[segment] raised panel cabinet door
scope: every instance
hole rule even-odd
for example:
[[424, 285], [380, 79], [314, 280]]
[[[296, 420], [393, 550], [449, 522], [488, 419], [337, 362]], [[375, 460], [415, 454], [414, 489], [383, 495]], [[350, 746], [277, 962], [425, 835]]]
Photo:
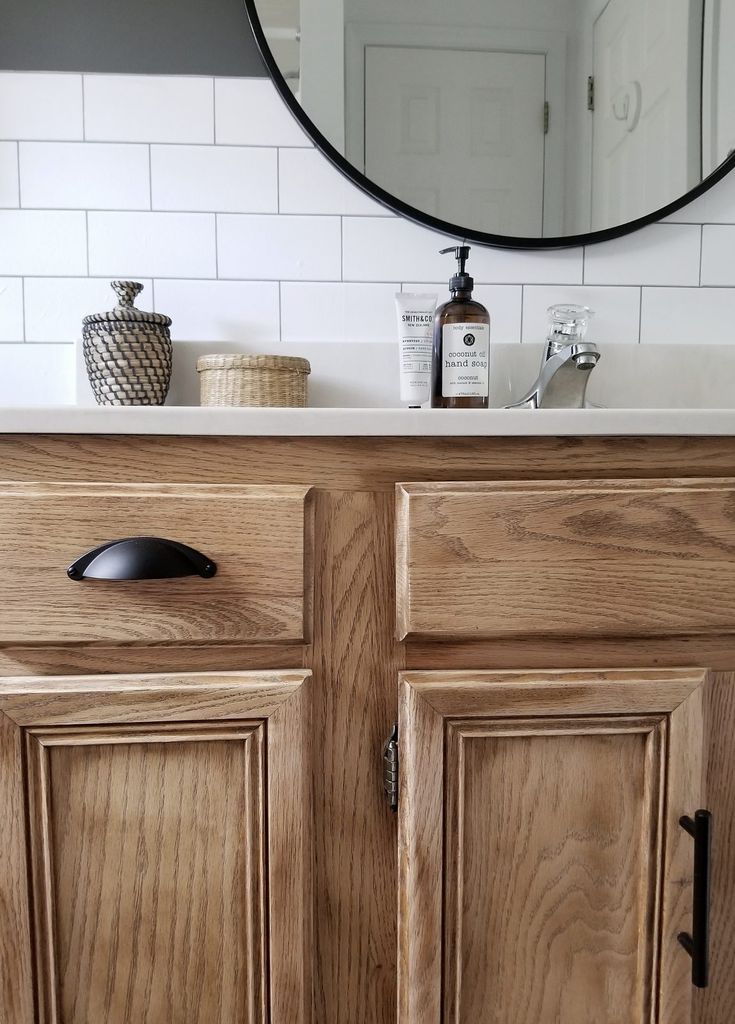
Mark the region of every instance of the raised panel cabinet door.
[[18, 678], [0, 680], [0, 814], [4, 835], [0, 858], [0, 1019], [5, 1024], [274, 1024], [311, 1024], [312, 887], [311, 782], [308, 671], [134, 676]]
[[700, 670], [603, 672], [410, 672], [402, 675], [399, 720], [399, 1024], [692, 1024], [692, 962], [676, 937], [692, 928], [693, 842], [678, 821], [703, 806], [703, 693], [707, 676]]

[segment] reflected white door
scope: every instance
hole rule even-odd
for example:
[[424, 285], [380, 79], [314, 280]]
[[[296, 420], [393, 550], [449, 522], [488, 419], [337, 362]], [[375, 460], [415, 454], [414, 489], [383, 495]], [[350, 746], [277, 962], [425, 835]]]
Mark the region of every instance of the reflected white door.
[[594, 26], [594, 49], [595, 102], [593, 154], [592, 229], [598, 229], [637, 218], [676, 199], [700, 181], [701, 162], [700, 82], [701, 78], [701, 0], [610, 0]]
[[368, 177], [409, 204], [447, 221], [495, 233], [535, 237], [543, 235], [544, 163], [544, 116], [546, 59], [543, 54], [368, 46], [365, 55], [365, 164]]

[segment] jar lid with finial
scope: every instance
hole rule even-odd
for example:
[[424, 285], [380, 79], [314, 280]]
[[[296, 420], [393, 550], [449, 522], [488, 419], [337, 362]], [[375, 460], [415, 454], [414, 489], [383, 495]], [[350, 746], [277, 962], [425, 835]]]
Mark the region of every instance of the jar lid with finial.
[[142, 311], [135, 307], [134, 300], [143, 289], [143, 285], [139, 282], [116, 280], [110, 283], [118, 298], [118, 303], [111, 311], [93, 314], [84, 317], [82, 324], [86, 327], [96, 324], [107, 324], [118, 325], [128, 323], [142, 323], [158, 325], [167, 328], [171, 326], [172, 319], [164, 314]]

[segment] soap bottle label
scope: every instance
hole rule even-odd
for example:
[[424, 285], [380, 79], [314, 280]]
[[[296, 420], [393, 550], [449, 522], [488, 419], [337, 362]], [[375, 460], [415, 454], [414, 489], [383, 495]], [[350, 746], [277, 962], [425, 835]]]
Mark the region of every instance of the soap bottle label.
[[446, 398], [470, 397], [477, 398], [487, 398], [489, 391], [489, 347], [490, 333], [488, 324], [478, 323], [454, 323], [444, 325], [442, 331], [442, 395]]

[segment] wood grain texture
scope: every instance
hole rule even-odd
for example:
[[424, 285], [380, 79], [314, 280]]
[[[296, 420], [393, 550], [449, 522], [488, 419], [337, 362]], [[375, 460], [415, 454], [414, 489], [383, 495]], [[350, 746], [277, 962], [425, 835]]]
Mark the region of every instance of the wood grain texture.
[[[706, 674], [700, 671], [640, 672], [639, 689], [627, 708], [620, 699], [633, 693], [620, 672], [596, 673], [583, 688], [578, 673], [567, 691], [542, 679], [536, 689], [546, 698], [507, 718], [511, 673], [476, 673], [473, 686], [457, 685], [457, 673], [403, 673], [401, 679], [401, 790], [399, 810], [399, 1024], [536, 1024], [540, 1021], [564, 1020], [566, 1024], [648, 1024], [657, 1019], [659, 916], [675, 919], [670, 891], [659, 901], [665, 860], [662, 839], [666, 779], [670, 776], [674, 803], [682, 803], [681, 785], [672, 766], [701, 763], [702, 732], [684, 712], [666, 741], [665, 729], [690, 699], [697, 700]], [[678, 972], [688, 967], [679, 959], [661, 981], [678, 986]], [[443, 1008], [441, 950], [446, 952]], [[529, 687], [525, 673], [516, 673], [518, 687]], [[576, 691], [583, 695], [576, 709], [568, 696]], [[441, 893], [449, 900], [442, 917]]]
[[280, 483], [319, 487], [323, 489], [394, 492], [396, 481], [417, 479], [447, 481], [586, 479], [597, 477], [662, 477], [735, 476], [735, 441], [731, 438], [653, 437], [608, 438], [454, 438], [180, 437], [73, 435], [1, 435], [0, 440], [0, 479], [25, 481], [50, 480], [91, 482], [117, 480], [128, 483], [149, 483], [154, 470], [156, 480], [172, 483], [265, 484]]
[[722, 633], [731, 630], [735, 617], [735, 483], [726, 480], [665, 481], [551, 482], [531, 484], [407, 484], [397, 486], [397, 564], [398, 628], [400, 636], [495, 637], [526, 635], [625, 636]]
[[[298, 668], [305, 656], [315, 671], [314, 763], [317, 918], [314, 944], [315, 1024], [395, 1024], [395, 823], [383, 805], [377, 768], [380, 746], [395, 715], [395, 683], [404, 648], [407, 665], [416, 669], [588, 669], [704, 665], [723, 670], [714, 680], [705, 733], [710, 736], [707, 789], [716, 820], [713, 895], [712, 987], [693, 997], [695, 1024], [731, 1024], [735, 983], [730, 944], [735, 925], [735, 651], [728, 626], [716, 636], [604, 637], [540, 637], [444, 642], [413, 640], [402, 648], [395, 646], [393, 531], [395, 481], [511, 481], [735, 477], [734, 438], [405, 439], [0, 436], [0, 478], [17, 481], [142, 483], [256, 486], [286, 484], [330, 489], [318, 495], [316, 632], [311, 649], [298, 643], [183, 647], [174, 641], [148, 646], [148, 642], [63, 644], [0, 650], [0, 675], [166, 672], [179, 677], [188, 671]], [[10, 970], [0, 955], [0, 1019], [6, 1024], [8, 998], [21, 1024], [30, 1024], [33, 1011], [23, 987], [31, 968], [23, 965], [24, 941], [0, 928], [0, 954], [17, 950]], [[64, 713], [82, 716], [91, 737], [106, 697], [104, 691], [83, 696], [72, 685], [53, 710], [53, 729], [63, 729]], [[163, 696], [146, 687], [113, 702], [108, 715], [121, 725], [136, 708], [147, 719]], [[228, 693], [215, 685], [208, 711], [226, 728], [237, 721]], [[157, 734], [165, 733], [167, 713], [186, 716], [186, 707], [169, 695], [158, 708]], [[6, 824], [0, 849], [0, 870], [8, 864], [8, 833]], [[0, 803], [14, 787], [0, 773]], [[0, 902], [10, 889], [0, 871]], [[9, 763], [5, 746], [0, 751], [2, 768]], [[14, 874], [10, 887], [23, 888]], [[192, 691], [194, 701], [209, 699]]]
[[403, 672], [401, 678], [442, 717], [508, 717], [598, 713], [611, 714], [629, 714], [637, 712], [671, 712], [703, 683], [706, 673], [703, 669], [624, 669], [601, 671], [515, 671], [485, 672], [479, 671]]
[[535, 720], [498, 726], [460, 721], [448, 725], [446, 762], [447, 812], [446, 833], [445, 1024], [505, 1024], [509, 1022], [565, 1021], [569, 1024], [642, 1024], [651, 1020], [658, 916], [655, 907], [661, 864], [653, 859], [660, 829], [663, 720], [659, 717], [628, 722], [624, 719]]
[[295, 644], [242, 646], [238, 645], [204, 646], [97, 645], [0, 647], [0, 676], [37, 675], [79, 675], [111, 673], [134, 675], [149, 673], [153, 666], [158, 673], [178, 674], [197, 672], [259, 671], [301, 668], [305, 660], [305, 646]]
[[313, 1017], [314, 946], [313, 889], [314, 857], [312, 766], [312, 729], [310, 679], [276, 709], [267, 722], [268, 748], [268, 783], [267, 787], [268, 847], [267, 867], [269, 902], [270, 1015], [266, 1017], [268, 1024], [311, 1024]]
[[346, 494], [318, 493], [316, 505], [316, 580], [313, 660], [315, 833], [316, 839], [315, 1022], [328, 1024], [394, 1024], [396, 1011], [396, 822], [382, 795], [379, 752], [396, 716], [396, 682], [402, 652], [392, 637], [395, 609], [392, 586], [393, 562], [393, 496], [359, 493]]
[[706, 769], [706, 801], [714, 816], [711, 885], [710, 950], [711, 964], [709, 989], [693, 992], [695, 1024], [731, 1024], [735, 1002], [735, 968], [732, 937], [735, 933], [735, 671], [712, 673], [705, 693], [705, 736], [709, 739]]
[[701, 665], [724, 671], [730, 670], [735, 662], [735, 646], [732, 636], [727, 634], [708, 637], [688, 636], [645, 638], [566, 637], [556, 638], [526, 636], [523, 640], [503, 638], [485, 641], [412, 640], [407, 643], [405, 661], [407, 669], [488, 669], [497, 670], [522, 668], [530, 670], [567, 669], [571, 670], [609, 668], [653, 668]]
[[[130, 680], [120, 681], [119, 692], [128, 705], [125, 721], [114, 725], [102, 709], [96, 723], [62, 725], [37, 702], [32, 720], [13, 734], [27, 745], [30, 835], [40, 1024], [129, 1024], [133, 1021], [169, 1021], [173, 1024], [230, 1024], [234, 1019], [253, 1024], [312, 1024], [311, 860], [312, 855], [308, 672], [287, 677], [279, 700], [274, 698], [274, 679], [262, 680], [259, 704], [256, 674], [242, 674], [241, 714], [234, 716], [234, 694], [225, 711], [198, 706], [202, 679], [161, 680], [163, 692], [179, 686], [179, 705], [135, 705]], [[91, 693], [114, 696], [116, 683], [108, 677], [87, 680]], [[33, 690], [32, 682], [14, 682], [16, 690]], [[24, 814], [10, 825], [23, 829]], [[22, 782], [22, 767], [16, 768], [15, 783]], [[181, 714], [188, 699], [190, 715]]]
[[444, 774], [444, 720], [404, 677], [399, 689], [399, 731], [401, 756], [399, 766], [398, 862], [398, 1024], [440, 1024], [442, 1012], [442, 926]]
[[29, 909], [28, 870], [26, 850], [25, 805], [22, 737], [14, 722], [0, 712], [0, 821], [2, 825], [2, 841], [0, 845], [0, 1020], [7, 1024], [36, 1024], [31, 947], [31, 929]]
[[678, 934], [685, 931], [691, 935], [694, 845], [692, 838], [680, 827], [679, 820], [683, 814], [693, 817], [696, 810], [707, 807], [705, 771], [704, 700], [705, 684], [699, 687], [669, 716], [668, 727], [667, 803], [665, 822], [664, 872], [661, 956], [660, 1019], [668, 1024], [688, 1024], [692, 1021], [694, 992], [691, 981], [691, 960], [677, 941]]
[[[310, 561], [306, 491], [302, 486], [242, 487], [237, 486], [146, 484], [15, 484], [0, 486], [0, 560], [5, 568], [0, 590], [4, 611], [0, 624], [0, 642], [61, 643], [99, 641], [176, 642], [302, 641], [310, 604], [305, 601], [306, 575]], [[198, 576], [164, 580], [71, 582], [66, 575], [67, 566], [83, 553], [106, 542], [132, 536], [156, 536], [178, 541], [200, 550], [219, 565], [216, 577], [204, 580]]]
[[136, 1020], [169, 1020], [178, 1024], [241, 1021], [252, 1024], [265, 1020], [262, 874], [263, 832], [260, 805], [264, 789], [263, 726], [233, 727], [211, 739], [203, 727], [171, 733], [164, 744], [142, 733], [120, 730], [112, 744], [97, 730], [93, 744], [54, 743], [54, 734], [32, 734], [29, 738], [33, 793], [39, 793], [32, 819], [32, 850], [37, 860], [35, 890], [45, 911], [38, 924], [39, 958], [44, 964], [45, 1021], [122, 1024]]
[[114, 723], [120, 722], [206, 720], [268, 716], [302, 686], [309, 672], [292, 670], [281, 672], [243, 672], [139, 675], [10, 677], [0, 679], [0, 710], [20, 726]]

